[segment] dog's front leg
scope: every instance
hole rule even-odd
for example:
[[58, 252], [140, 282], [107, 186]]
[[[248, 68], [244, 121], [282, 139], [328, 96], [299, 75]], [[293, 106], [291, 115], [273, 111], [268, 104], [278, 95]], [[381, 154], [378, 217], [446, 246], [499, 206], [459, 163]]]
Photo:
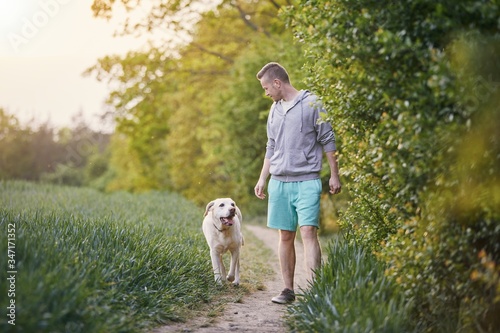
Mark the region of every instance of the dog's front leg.
[[221, 273], [221, 277], [223, 281], [226, 281], [226, 269], [223, 260], [223, 256], [222, 252], [219, 256], [220, 268]]
[[223, 265], [222, 258], [221, 254], [220, 254], [215, 250], [211, 249], [210, 254], [211, 254], [211, 258], [215, 281], [218, 283], [223, 283], [221, 282], [225, 280], [225, 269]]
[[239, 285], [239, 280], [240, 282], [239, 275], [239, 270], [240, 266], [239, 259], [239, 255], [240, 253], [239, 248], [237, 248], [231, 251], [231, 259], [229, 273], [227, 277], [227, 280], [231, 282], [235, 285]]

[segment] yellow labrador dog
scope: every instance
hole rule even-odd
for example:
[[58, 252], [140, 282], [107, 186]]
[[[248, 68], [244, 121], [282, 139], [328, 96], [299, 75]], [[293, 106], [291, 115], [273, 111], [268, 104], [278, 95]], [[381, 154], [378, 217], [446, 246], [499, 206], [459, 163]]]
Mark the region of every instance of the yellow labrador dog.
[[[231, 198], [219, 198], [210, 202], [206, 207], [202, 228], [209, 247], [216, 282], [221, 283], [227, 279], [235, 285], [239, 285], [240, 278], [239, 275], [240, 264], [239, 259], [241, 246], [245, 243], [241, 231], [242, 216], [240, 210]], [[226, 278], [226, 270], [222, 258], [223, 254], [228, 251], [231, 253], [231, 258], [229, 272]]]

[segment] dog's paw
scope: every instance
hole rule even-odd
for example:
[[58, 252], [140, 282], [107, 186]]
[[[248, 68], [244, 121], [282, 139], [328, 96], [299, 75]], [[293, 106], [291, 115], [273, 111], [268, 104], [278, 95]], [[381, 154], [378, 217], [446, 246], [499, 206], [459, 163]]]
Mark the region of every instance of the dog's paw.
[[216, 276], [215, 279], [216, 284], [219, 285], [223, 285], [224, 281], [223, 277], [219, 276]]

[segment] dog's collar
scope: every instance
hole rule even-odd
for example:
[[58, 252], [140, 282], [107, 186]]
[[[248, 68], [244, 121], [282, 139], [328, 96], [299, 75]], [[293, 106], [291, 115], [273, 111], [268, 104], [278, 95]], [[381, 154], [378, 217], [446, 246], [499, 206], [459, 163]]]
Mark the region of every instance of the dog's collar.
[[214, 227], [220, 232], [223, 232], [223, 230], [218, 228], [215, 224], [216, 223], [213, 223]]

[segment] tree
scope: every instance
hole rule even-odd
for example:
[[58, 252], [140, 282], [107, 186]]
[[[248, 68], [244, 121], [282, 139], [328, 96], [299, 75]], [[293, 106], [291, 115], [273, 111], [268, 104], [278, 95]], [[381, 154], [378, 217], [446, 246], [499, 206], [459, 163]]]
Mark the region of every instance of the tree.
[[31, 163], [32, 159], [29, 143], [29, 131], [21, 129], [19, 122], [13, 115], [9, 115], [4, 109], [0, 108], [0, 177], [1, 179], [29, 177], [28, 167]]
[[[117, 90], [113, 91], [108, 98], [107, 103], [113, 108], [117, 134], [128, 138], [116, 138], [116, 142], [121, 142], [126, 145], [118, 150], [112, 151], [112, 155], [119, 152], [123, 157], [111, 158], [116, 163], [122, 161], [126, 165], [117, 165], [116, 169], [124, 169], [124, 176], [133, 179], [140, 179], [151, 178], [146, 188], [154, 184], [153, 188], [167, 187], [169, 182], [166, 170], [158, 170], [158, 166], [162, 163], [164, 138], [169, 130], [167, 122], [174, 104], [170, 103], [169, 95], [178, 88], [171, 72], [174, 71], [175, 62], [154, 50], [149, 53], [131, 52], [124, 58], [116, 56], [108, 56], [100, 60], [97, 65], [87, 70], [86, 75], [96, 74], [98, 80], [104, 80], [109, 75], [109, 80], [118, 84]], [[132, 190], [145, 189], [145, 182], [124, 182], [122, 177], [120, 182], [116, 182], [111, 188]], [[128, 155], [132, 155], [143, 166], [126, 172]], [[127, 187], [121, 187], [119, 183], [128, 184]]]
[[[182, 43], [177, 43], [174, 50], [168, 36], [160, 46], [151, 44], [150, 49], [144, 52], [131, 52], [125, 57], [106, 57], [87, 72], [118, 86], [107, 101], [112, 107], [117, 123], [117, 137], [126, 146], [112, 151], [112, 159], [115, 169], [121, 169], [123, 177], [142, 179], [141, 183], [151, 187], [178, 191], [198, 203], [203, 204], [217, 196], [215, 192], [200, 191], [200, 188], [228, 189], [235, 188], [235, 194], [248, 201], [258, 170], [251, 179], [247, 176], [259, 165], [254, 158], [264, 147], [248, 140], [235, 140], [235, 136], [245, 135], [255, 139], [254, 132], [265, 130], [265, 121], [257, 116], [266, 109], [254, 71], [278, 52], [285, 60], [290, 36], [277, 14], [284, 1], [222, 1], [208, 9], [199, 6], [199, 1], [189, 1], [185, 3], [158, 1], [152, 4], [149, 14], [138, 24], [125, 23], [123, 33], [143, 33], [168, 27], [184, 38]], [[249, 58], [257, 54], [258, 46], [264, 46], [260, 52], [261, 62], [243, 77], [240, 69], [234, 69], [237, 63], [256, 60]], [[94, 10], [97, 16], [111, 15], [115, 1], [94, 1]], [[237, 168], [225, 152], [240, 152], [245, 162], [250, 157], [252, 164]], [[242, 94], [234, 87], [234, 82], [255, 87], [250, 95]], [[121, 177], [112, 188], [120, 189], [120, 184], [128, 183], [126, 190], [136, 190], [133, 182], [126, 182]], [[182, 15], [196, 18], [196, 24], [185, 25], [178, 19]], [[293, 59], [297, 54], [297, 47], [291, 47], [289, 59]], [[134, 9], [144, 3], [139, 1], [133, 4], [123, 1]], [[126, 156], [133, 156], [135, 163], [131, 164]], [[244, 114], [234, 111], [238, 109], [247, 110]], [[247, 105], [241, 109], [239, 103]], [[259, 137], [260, 143], [266, 137]], [[233, 27], [228, 34], [228, 26]]]
[[0, 178], [9, 179], [17, 179], [38, 180], [42, 173], [53, 171], [61, 155], [61, 151], [60, 147], [54, 140], [54, 130], [47, 124], [43, 124], [34, 129], [29, 126], [23, 128], [15, 116], [7, 114], [6, 111], [0, 108]]

